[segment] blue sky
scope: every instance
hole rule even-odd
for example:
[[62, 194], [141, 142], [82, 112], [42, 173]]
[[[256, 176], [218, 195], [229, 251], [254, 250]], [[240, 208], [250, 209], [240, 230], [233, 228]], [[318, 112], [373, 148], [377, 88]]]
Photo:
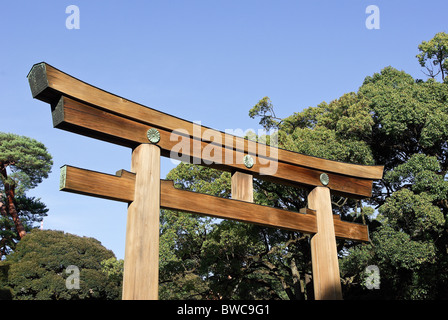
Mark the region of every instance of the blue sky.
[[[390, 65], [417, 78], [425, 78], [416, 58], [418, 44], [441, 31], [448, 32], [448, 2], [444, 0], [413, 1], [383, 0], [292, 1], [235, 0], [95, 1], [4, 1], [0, 13], [1, 58], [0, 83], [2, 98], [0, 105], [0, 131], [29, 136], [44, 143], [53, 157], [54, 165], [50, 177], [27, 194], [40, 197], [50, 210], [43, 227], [96, 238], [119, 258], [124, 258], [126, 204], [57, 191], [59, 187], [59, 168], [66, 164], [108, 173], [123, 169], [130, 170], [131, 153], [128, 149], [52, 128], [50, 106], [32, 98], [26, 76], [33, 64], [43, 61], [84, 81], [108, 91], [167, 113], [223, 131], [227, 129], [259, 129], [258, 121], [248, 117], [248, 110], [264, 96], [270, 96], [278, 117], [285, 117], [326, 100], [328, 102], [360, 87], [364, 78]], [[380, 30], [368, 30], [364, 24], [369, 15], [365, 13], [368, 5], [376, 5], [380, 11]], [[80, 9], [80, 29], [66, 29], [66, 8], [74, 4]], [[167, 158], [162, 163], [162, 178], [174, 167]]]

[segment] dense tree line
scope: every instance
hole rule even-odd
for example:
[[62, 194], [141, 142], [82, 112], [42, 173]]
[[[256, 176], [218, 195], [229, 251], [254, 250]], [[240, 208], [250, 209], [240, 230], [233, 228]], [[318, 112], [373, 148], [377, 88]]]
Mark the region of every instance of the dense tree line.
[[[344, 220], [368, 224], [372, 242], [363, 244], [338, 240], [344, 299], [374, 298], [395, 299], [433, 299], [448, 298], [447, 268], [448, 248], [448, 183], [446, 179], [448, 166], [448, 89], [446, 79], [448, 50], [448, 36], [441, 32], [431, 40], [420, 45], [417, 57], [421, 65], [426, 67], [429, 78], [425, 81], [389, 66], [371, 76], [366, 77], [358, 91], [348, 93], [329, 103], [324, 102], [282, 119], [275, 115], [273, 104], [267, 96], [262, 99], [248, 112], [251, 117], [258, 117], [263, 128], [278, 128], [278, 143], [281, 148], [333, 160], [369, 165], [380, 164], [385, 166], [384, 179], [374, 183], [373, 197], [364, 201], [332, 197], [333, 209]], [[313, 299], [311, 265], [308, 236], [295, 232], [288, 232], [231, 221], [216, 222], [212, 219], [163, 210], [161, 227], [161, 298], [214, 299]], [[189, 164], [181, 164], [167, 176], [176, 181], [176, 187], [230, 198], [230, 174]], [[306, 191], [255, 180], [255, 202], [291, 210], [298, 210], [306, 205]], [[369, 281], [373, 280], [369, 265], [376, 268], [377, 289], [373, 289]], [[441, 73], [441, 81], [436, 80]]]

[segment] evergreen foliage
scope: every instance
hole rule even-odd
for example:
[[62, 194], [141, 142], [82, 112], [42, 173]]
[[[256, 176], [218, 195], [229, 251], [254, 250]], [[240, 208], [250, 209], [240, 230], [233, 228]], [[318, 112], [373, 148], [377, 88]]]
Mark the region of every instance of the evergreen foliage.
[[[448, 299], [448, 231], [448, 183], [447, 179], [448, 159], [448, 88], [446, 83], [437, 81], [431, 76], [426, 82], [389, 66], [379, 72], [366, 77], [358, 91], [345, 94], [329, 103], [324, 102], [282, 119], [275, 117], [273, 104], [269, 97], [264, 97], [249, 112], [250, 118], [260, 117], [260, 123], [265, 129], [278, 128], [278, 144], [281, 148], [328, 159], [367, 165], [380, 164], [385, 166], [384, 180], [374, 182], [373, 197], [362, 201], [332, 196], [333, 211], [344, 220], [369, 224], [371, 242], [362, 244], [338, 240], [344, 299], [374, 298], [391, 299]], [[296, 232], [281, 231], [232, 221], [222, 221], [164, 210], [162, 215], [161, 246], [161, 295], [165, 298], [250, 299], [313, 299], [312, 291], [309, 237]], [[181, 188], [230, 198], [230, 174], [182, 163], [167, 176]], [[305, 191], [256, 180], [254, 184], [256, 203], [294, 210], [305, 207], [307, 195]], [[434, 55], [431, 48], [444, 52], [439, 33], [434, 39], [420, 46], [419, 63], [436, 58], [442, 69], [447, 57]], [[379, 289], [369, 289], [369, 265], [378, 267]]]
[[[4, 270], [4, 275], [0, 280], [0, 285], [5, 293], [9, 290], [12, 298], [18, 300], [55, 300], [100, 299], [118, 299], [121, 294], [120, 280], [118, 283], [114, 273], [107, 266], [113, 265], [115, 257], [113, 252], [103, 247], [99, 241], [93, 238], [81, 237], [59, 231], [34, 229], [18, 243], [14, 253], [7, 256], [6, 260], [1, 262], [0, 269]], [[69, 277], [75, 273], [70, 272], [70, 266], [74, 266], [79, 269], [79, 288], [72, 286]]]
[[34, 227], [34, 223], [41, 222], [43, 217], [47, 215], [48, 210], [43, 202], [38, 198], [26, 196], [26, 192], [35, 187], [45, 179], [49, 174], [53, 163], [52, 158], [43, 144], [31, 138], [14, 134], [0, 132], [0, 242], [0, 258], [2, 258], [13, 250], [17, 242], [29, 231]]

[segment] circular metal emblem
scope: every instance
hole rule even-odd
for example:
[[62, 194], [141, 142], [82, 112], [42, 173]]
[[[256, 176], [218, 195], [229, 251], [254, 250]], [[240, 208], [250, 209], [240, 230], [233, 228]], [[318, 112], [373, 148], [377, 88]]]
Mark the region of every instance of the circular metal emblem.
[[322, 173], [320, 176], [320, 180], [323, 185], [328, 185], [329, 181], [329, 177], [326, 173]]
[[245, 155], [244, 158], [244, 165], [248, 168], [252, 168], [254, 164], [254, 160], [253, 160], [252, 156], [249, 155]]
[[160, 134], [158, 130], [154, 128], [152, 128], [147, 131], [147, 137], [150, 142], [155, 144], [159, 142], [160, 140]]

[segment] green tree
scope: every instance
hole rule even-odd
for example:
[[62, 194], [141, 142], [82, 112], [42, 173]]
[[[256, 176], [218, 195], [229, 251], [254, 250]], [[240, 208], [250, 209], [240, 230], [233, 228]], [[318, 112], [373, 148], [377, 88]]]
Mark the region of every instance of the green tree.
[[[329, 103], [324, 102], [282, 119], [276, 119], [273, 105], [268, 97], [263, 97], [250, 111], [250, 117], [260, 117], [260, 124], [267, 129], [278, 127], [278, 145], [282, 148], [323, 158], [367, 165], [380, 164], [385, 166], [384, 180], [373, 182], [373, 197], [362, 201], [332, 196], [333, 211], [345, 220], [369, 224], [371, 242], [364, 244], [338, 240], [344, 297], [348, 299], [366, 298], [415, 299], [448, 298], [448, 292], [448, 221], [448, 183], [447, 179], [448, 159], [448, 91], [446, 82], [440, 83], [431, 78], [426, 81], [417, 80], [405, 72], [387, 66], [381, 72], [366, 77], [358, 91], [345, 94]], [[177, 297], [186, 297], [192, 292], [204, 298], [247, 299], [302, 299], [312, 297], [309, 238], [297, 232], [287, 232], [230, 221], [217, 222], [179, 213], [172, 213], [161, 233], [169, 238], [170, 273], [165, 273], [167, 283], [188, 274], [190, 280], [189, 293], [177, 291]], [[224, 197], [230, 197], [229, 174], [188, 164], [182, 164], [170, 172], [169, 178], [174, 179], [177, 187]], [[255, 203], [295, 210], [306, 205], [307, 191], [254, 180]], [[380, 289], [368, 290], [366, 266], [376, 265], [380, 272]], [[176, 284], [172, 281], [170, 289], [175, 291]]]
[[[213, 219], [194, 215], [166, 210], [162, 210], [161, 219], [160, 260], [160, 299], [213, 299], [208, 273], [204, 271], [203, 246], [212, 230]], [[167, 175], [167, 179], [174, 180], [176, 188], [226, 197], [230, 197], [230, 175], [208, 168], [181, 163]]]
[[[162, 211], [160, 263], [161, 290], [160, 297], [167, 299], [303, 299], [309, 294], [310, 266], [308, 238], [298, 233], [288, 232], [232, 221], [224, 221], [177, 212]], [[170, 172], [167, 178], [174, 180], [176, 187], [193, 191], [230, 198], [230, 173], [183, 163]], [[256, 201], [260, 203], [272, 203], [277, 196], [273, 193], [260, 194], [256, 193]]]
[[[116, 272], [111, 270], [115, 263], [109, 259], [115, 259], [113, 252], [103, 247], [100, 242], [93, 238], [81, 237], [59, 231], [34, 229], [18, 243], [14, 253], [7, 256], [6, 260], [1, 262], [2, 270], [7, 269], [7, 275], [0, 284], [11, 291], [12, 299], [23, 300], [59, 300], [82, 299], [118, 299], [121, 293], [120, 284], [116, 277]], [[79, 289], [71, 279], [78, 275], [72, 271], [75, 267], [79, 272]]]
[[115, 257], [111, 257], [111, 258], [101, 261], [102, 270], [108, 277], [109, 281], [114, 282], [120, 289], [120, 295], [122, 290], [121, 290], [123, 278], [124, 262], [125, 261], [121, 259], [117, 260]]
[[275, 114], [274, 107], [269, 97], [267, 96], [263, 98], [255, 105], [249, 110], [249, 115], [251, 118], [260, 117], [259, 123], [263, 126], [264, 129], [269, 130], [273, 128], [278, 128], [281, 122], [282, 118], [277, 118]]
[[[370, 146], [378, 163], [385, 164], [386, 172], [380, 184], [381, 188], [376, 194], [375, 201], [378, 205], [379, 214], [377, 219], [383, 225], [371, 234], [372, 244], [356, 246], [342, 262], [342, 268], [349, 284], [358, 283], [350, 287], [351, 293], [380, 296], [384, 298], [403, 299], [447, 298], [446, 281], [448, 240], [447, 236], [448, 192], [448, 183], [446, 179], [448, 164], [447, 146], [448, 134], [448, 92], [447, 85], [430, 79], [426, 82], [414, 80], [411, 76], [401, 71], [388, 67], [371, 77], [367, 77], [357, 94], [360, 98], [367, 99], [374, 123]], [[382, 284], [377, 292], [368, 291], [361, 288], [365, 275], [364, 270], [369, 265], [378, 265]]]
[[[428, 41], [423, 41], [418, 47], [420, 53], [416, 56], [418, 59], [421, 66], [426, 68], [427, 72], [426, 74], [432, 78], [435, 78], [440, 72], [443, 81], [448, 71], [448, 35], [444, 32], [438, 32], [432, 39]], [[439, 70], [435, 72], [433, 66], [436, 66]]]
[[27, 231], [31, 229], [34, 222], [40, 222], [43, 216], [45, 216], [48, 210], [40, 200], [33, 197], [26, 197], [26, 191], [37, 186], [45, 178], [47, 178], [52, 166], [52, 158], [43, 144], [35, 140], [30, 138], [9, 133], [0, 133], [0, 214], [1, 212], [0, 244], [1, 256], [8, 254], [18, 240], [24, 237]]
[[[374, 183], [374, 196], [366, 201], [357, 202], [347, 199], [333, 202], [333, 210], [345, 219], [352, 215], [358, 215], [369, 225], [372, 240], [370, 244], [354, 245], [348, 242], [339, 243], [345, 298], [358, 298], [362, 295], [398, 299], [447, 298], [446, 284], [447, 243], [448, 184], [446, 180], [448, 165], [448, 92], [446, 84], [437, 82], [432, 78], [427, 81], [416, 80], [404, 72], [387, 66], [379, 73], [367, 77], [357, 92], [347, 94], [329, 103], [324, 102], [315, 107], [311, 107], [282, 120], [279, 135], [279, 144], [290, 150], [331, 159], [363, 164], [385, 164], [384, 180]], [[381, 285], [379, 290], [366, 290], [366, 275], [365, 268], [370, 265], [379, 266]], [[377, 218], [364, 216], [375, 212], [377, 208]]]

